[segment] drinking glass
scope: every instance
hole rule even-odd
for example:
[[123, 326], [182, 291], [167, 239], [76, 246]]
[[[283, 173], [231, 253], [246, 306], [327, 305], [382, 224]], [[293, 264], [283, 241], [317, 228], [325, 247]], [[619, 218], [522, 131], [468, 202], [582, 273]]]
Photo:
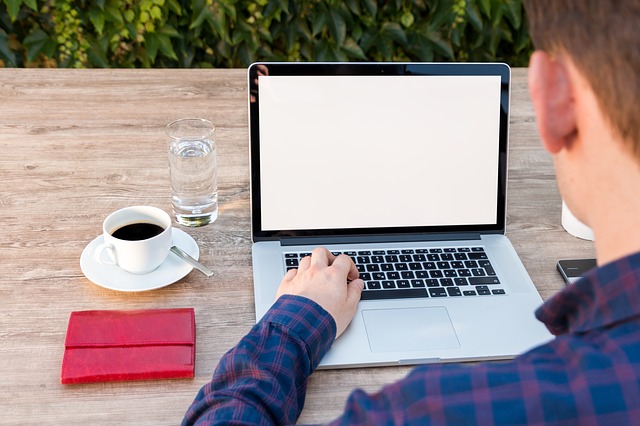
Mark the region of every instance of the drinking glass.
[[209, 224], [216, 220], [218, 216], [217, 159], [214, 135], [215, 127], [210, 121], [199, 118], [184, 118], [169, 123], [166, 127], [166, 133], [169, 137], [169, 155], [172, 201], [174, 214], [177, 222], [182, 225], [194, 227]]

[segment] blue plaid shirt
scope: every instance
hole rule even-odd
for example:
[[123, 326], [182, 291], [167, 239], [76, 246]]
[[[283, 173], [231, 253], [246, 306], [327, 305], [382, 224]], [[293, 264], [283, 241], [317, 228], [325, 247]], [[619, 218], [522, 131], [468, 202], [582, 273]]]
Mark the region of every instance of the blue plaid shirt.
[[[549, 343], [534, 349], [509, 362], [494, 363], [425, 365], [415, 368], [407, 377], [371, 395], [357, 389], [349, 396], [343, 415], [334, 424], [448, 424], [498, 424], [502, 425], [547, 424], [580, 424], [623, 425], [640, 424], [640, 252], [596, 269], [546, 302], [535, 314], [557, 337]], [[329, 314], [311, 300], [295, 296], [286, 296], [281, 298], [240, 343], [222, 358], [210, 383], [203, 387], [186, 414], [183, 424], [289, 424], [295, 422], [303, 408], [307, 379], [335, 339], [335, 324]]]

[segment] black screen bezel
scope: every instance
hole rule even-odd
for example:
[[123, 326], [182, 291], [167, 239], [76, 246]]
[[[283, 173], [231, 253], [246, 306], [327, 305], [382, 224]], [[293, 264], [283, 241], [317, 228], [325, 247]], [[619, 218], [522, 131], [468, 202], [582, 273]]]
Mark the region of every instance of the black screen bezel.
[[[251, 211], [252, 233], [253, 241], [266, 241], [284, 238], [317, 238], [363, 236], [384, 238], [393, 235], [413, 235], [494, 233], [503, 234], [505, 230], [506, 212], [507, 159], [510, 92], [510, 67], [502, 63], [277, 63], [261, 62], [252, 64], [248, 70], [249, 107]], [[419, 76], [429, 75], [438, 76], [481, 76], [492, 75], [501, 77], [499, 145], [498, 200], [496, 207], [497, 222], [488, 224], [406, 227], [331, 229], [262, 230], [260, 184], [260, 140], [258, 74], [264, 72], [265, 66], [269, 76], [338, 76], [350, 75], [377, 76], [381, 75], [398, 76], [414, 75]]]

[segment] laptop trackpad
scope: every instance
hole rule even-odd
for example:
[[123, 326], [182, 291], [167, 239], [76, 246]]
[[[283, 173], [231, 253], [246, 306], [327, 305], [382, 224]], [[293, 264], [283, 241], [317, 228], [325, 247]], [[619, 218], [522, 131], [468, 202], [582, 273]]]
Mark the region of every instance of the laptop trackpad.
[[442, 307], [416, 307], [418, 308], [375, 309], [363, 310], [362, 313], [371, 351], [375, 353], [380, 352], [415, 351], [438, 349], [453, 349], [461, 347], [446, 308]]

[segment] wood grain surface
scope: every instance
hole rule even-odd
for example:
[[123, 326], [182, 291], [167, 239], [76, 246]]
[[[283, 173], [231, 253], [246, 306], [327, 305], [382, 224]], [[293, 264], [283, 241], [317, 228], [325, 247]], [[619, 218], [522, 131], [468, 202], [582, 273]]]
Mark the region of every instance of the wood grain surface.
[[[250, 224], [246, 70], [72, 70], [0, 69], [0, 379], [0, 424], [102, 424], [177, 425], [200, 387], [208, 381], [220, 357], [245, 334], [254, 322]], [[81, 272], [79, 258], [86, 245], [101, 233], [101, 223], [108, 213], [128, 205], [148, 204], [170, 211], [169, 182], [164, 126], [175, 118], [202, 117], [215, 122], [218, 148], [220, 202], [220, 218], [210, 226], [185, 230], [199, 243], [201, 260], [217, 274], [211, 280], [195, 271], [173, 285], [149, 292], [125, 293], [108, 290], [91, 283]], [[129, 309], [195, 307], [197, 330], [196, 378], [192, 380], [143, 381], [67, 386], [59, 384], [66, 326], [71, 311], [93, 309]], [[594, 257], [593, 245], [567, 234], [560, 225], [561, 200], [555, 184], [552, 160], [540, 146], [526, 84], [526, 69], [514, 69], [513, 74], [507, 232], [544, 300], [564, 286], [554, 266], [559, 258]], [[327, 422], [341, 411], [349, 392], [357, 387], [372, 391], [407, 374], [410, 367], [387, 367], [315, 372], [310, 379], [306, 405], [300, 422]]]

